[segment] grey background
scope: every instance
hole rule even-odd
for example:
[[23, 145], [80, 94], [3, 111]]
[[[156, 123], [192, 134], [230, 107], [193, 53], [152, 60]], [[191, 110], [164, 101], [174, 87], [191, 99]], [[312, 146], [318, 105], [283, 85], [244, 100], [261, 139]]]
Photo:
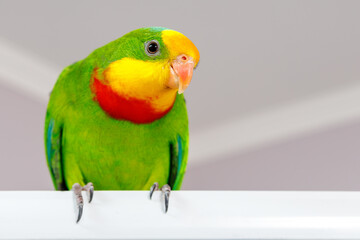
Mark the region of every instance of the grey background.
[[[356, 84], [360, 83], [360, 27], [360, 2], [356, 1], [60, 1], [0, 1], [0, 38], [13, 43], [37, 57], [62, 68], [86, 56], [93, 50], [113, 40], [134, 29], [146, 26], [163, 26], [177, 30], [188, 36], [200, 50], [201, 62], [186, 93], [191, 132], [204, 131], [232, 119], [241, 119], [249, 115]], [[229, 153], [221, 158], [212, 159], [199, 165], [190, 165], [183, 185], [183, 189], [240, 189], [263, 190], [360, 190], [359, 163], [360, 118], [351, 122], [323, 130], [316, 131], [284, 141], [271, 143], [253, 150]], [[0, 82], [0, 190], [15, 189], [53, 189], [47, 170], [43, 148], [43, 125], [46, 103], [26, 95]]]

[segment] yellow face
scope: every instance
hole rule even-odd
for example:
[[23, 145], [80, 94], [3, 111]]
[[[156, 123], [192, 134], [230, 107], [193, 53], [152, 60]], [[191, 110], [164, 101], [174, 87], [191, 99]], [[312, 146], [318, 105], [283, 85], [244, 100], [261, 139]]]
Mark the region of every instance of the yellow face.
[[182, 54], [192, 57], [195, 63], [195, 68], [198, 62], [199, 62], [200, 56], [199, 52], [195, 45], [185, 36], [183, 34], [173, 30], [164, 30], [162, 33], [162, 37], [163, 41], [169, 50], [170, 56], [172, 60], [176, 59], [176, 57]]
[[[104, 79], [111, 87], [115, 92], [124, 97], [133, 98], [148, 101], [156, 110], [161, 111], [168, 108], [173, 104], [177, 92], [182, 93], [189, 83], [191, 79], [193, 70], [196, 66], [200, 57], [199, 52], [193, 43], [186, 37], [182, 34], [173, 30], [163, 30], [161, 36], [169, 54], [168, 59], [163, 59], [147, 61], [130, 58], [123, 58], [111, 63], [103, 72]], [[149, 51], [144, 43], [144, 51]]]

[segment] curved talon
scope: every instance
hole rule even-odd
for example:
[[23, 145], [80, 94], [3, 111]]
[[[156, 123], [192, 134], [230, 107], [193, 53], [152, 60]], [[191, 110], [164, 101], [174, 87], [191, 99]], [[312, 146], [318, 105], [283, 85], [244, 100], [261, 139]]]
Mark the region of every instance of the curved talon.
[[167, 213], [168, 209], [169, 200], [170, 192], [166, 192], [165, 195], [165, 213]]
[[164, 185], [161, 189], [161, 190], [164, 195], [165, 212], [166, 214], [168, 210], [169, 200], [170, 195], [171, 191], [171, 187], [168, 184]]
[[78, 208], [78, 210], [76, 222], [77, 224], [79, 222], [82, 216], [83, 210], [83, 205], [79, 205]]
[[90, 181], [84, 188], [86, 191], [88, 202], [88, 203], [92, 203], [91, 202], [93, 198], [94, 192], [94, 187], [92, 183]]
[[150, 190], [149, 198], [151, 201], [152, 198], [152, 194], [153, 196], [154, 191], [158, 190], [159, 185], [156, 181], [151, 187]]
[[94, 188], [95, 187], [91, 186], [88, 192], [88, 201], [90, 204], [93, 198], [94, 192]]
[[73, 195], [74, 206], [76, 218], [76, 222], [77, 224], [80, 220], [82, 216], [83, 210], [83, 198], [81, 193], [82, 189], [82, 188], [79, 183], [75, 183], [72, 187]]

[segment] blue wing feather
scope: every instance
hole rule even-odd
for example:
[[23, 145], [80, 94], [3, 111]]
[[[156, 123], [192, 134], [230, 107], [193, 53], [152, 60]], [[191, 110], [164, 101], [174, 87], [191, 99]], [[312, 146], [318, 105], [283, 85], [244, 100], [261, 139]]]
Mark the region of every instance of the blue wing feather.
[[57, 190], [67, 190], [63, 174], [62, 159], [61, 152], [62, 146], [62, 127], [60, 124], [56, 124], [54, 119], [51, 118], [49, 122], [47, 127], [46, 138], [46, 150], [47, 162], [50, 172], [54, 185]]
[[184, 144], [179, 134], [176, 139], [176, 142], [170, 144], [170, 171], [168, 183], [171, 187], [173, 189], [179, 189], [184, 175], [185, 169], [186, 159], [184, 159], [185, 154], [184, 151]]

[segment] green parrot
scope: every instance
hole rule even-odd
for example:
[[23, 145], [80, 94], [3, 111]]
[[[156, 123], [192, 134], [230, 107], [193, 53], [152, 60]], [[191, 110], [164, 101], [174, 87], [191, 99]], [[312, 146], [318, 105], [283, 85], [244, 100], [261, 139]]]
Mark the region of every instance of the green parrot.
[[158, 27], [150, 27], [135, 30], [97, 49], [84, 59], [65, 68], [60, 75], [51, 93], [45, 120], [45, 149], [49, 170], [56, 190], [68, 190], [73, 188], [78, 197], [78, 204], [82, 205], [81, 190], [87, 190], [92, 197], [94, 187], [99, 190], [138, 190], [151, 189], [151, 193], [161, 185], [167, 193], [172, 189], [180, 189], [186, 168], [188, 151], [188, 117], [183, 92], [188, 86], [191, 80], [193, 71], [199, 61], [199, 51], [189, 39], [177, 31]]

